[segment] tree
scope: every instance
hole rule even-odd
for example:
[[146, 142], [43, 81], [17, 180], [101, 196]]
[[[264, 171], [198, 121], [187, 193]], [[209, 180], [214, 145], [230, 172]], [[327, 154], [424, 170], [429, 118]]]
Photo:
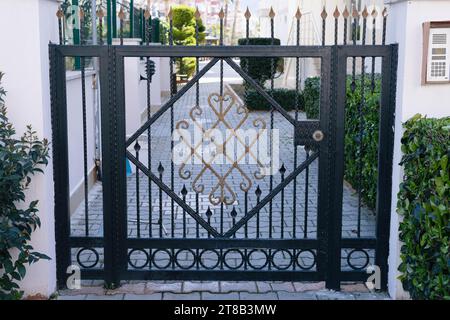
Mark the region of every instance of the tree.
[[[179, 5], [172, 8], [173, 37], [175, 45], [196, 45], [196, 24], [198, 24], [199, 40], [200, 43], [204, 42], [205, 36], [205, 27], [201, 19], [196, 19], [195, 14], [196, 9], [186, 6]], [[190, 77], [195, 72], [196, 66], [195, 59], [191, 58], [183, 58], [177, 60], [179, 72], [187, 75]]]

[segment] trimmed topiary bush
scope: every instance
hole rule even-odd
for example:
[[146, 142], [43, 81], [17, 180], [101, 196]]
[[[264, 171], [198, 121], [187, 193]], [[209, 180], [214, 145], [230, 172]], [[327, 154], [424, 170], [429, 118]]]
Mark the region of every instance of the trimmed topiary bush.
[[[346, 93], [347, 91], [345, 114], [345, 166], [344, 177], [347, 182], [351, 184], [354, 189], [361, 190], [361, 197], [364, 203], [370, 208], [375, 208], [377, 192], [378, 162], [379, 113], [380, 109], [381, 77], [376, 74], [374, 91], [371, 90], [372, 86], [370, 77], [365, 76], [365, 89], [364, 91], [365, 103], [363, 111], [363, 122], [362, 140], [363, 150], [362, 159], [360, 156], [360, 126], [361, 122], [359, 112], [359, 107], [361, 103], [361, 78], [357, 75], [355, 83], [355, 87], [353, 91], [351, 89], [352, 78], [348, 76]], [[320, 107], [320, 77], [312, 77], [305, 80], [303, 95], [305, 110], [308, 119], [318, 119]], [[360, 175], [360, 158], [362, 162], [362, 171]]]
[[[262, 86], [263, 86], [265, 82], [275, 75], [276, 72], [281, 73], [283, 72], [284, 60], [283, 58], [260, 58], [254, 57], [244, 58], [244, 57], [240, 59], [240, 65], [242, 69], [246, 71], [248, 75]], [[274, 45], [280, 45], [280, 39], [262, 38], [244, 38], [238, 40], [238, 45], [272, 45], [272, 40]], [[272, 59], [275, 66], [272, 74], [272, 67], [271, 69]]]
[[[272, 93], [274, 98], [284, 109], [289, 110], [295, 110], [296, 90], [288, 89], [274, 89]], [[245, 103], [249, 110], [271, 110], [271, 106], [267, 100], [255, 90], [248, 90], [246, 94], [244, 99]], [[302, 111], [303, 109], [303, 99], [301, 94], [299, 92], [299, 110]], [[269, 94], [271, 93], [270, 89], [265, 91]]]
[[450, 117], [439, 119], [429, 119], [416, 115], [404, 124], [405, 131], [402, 138], [402, 148], [403, 156], [400, 164], [404, 166], [404, 174], [398, 195], [397, 212], [404, 218], [399, 227], [400, 239], [403, 243], [401, 250], [401, 258], [402, 262], [399, 267], [402, 274], [399, 278], [402, 282], [404, 289], [408, 291], [413, 299], [441, 299], [450, 300], [450, 176]]

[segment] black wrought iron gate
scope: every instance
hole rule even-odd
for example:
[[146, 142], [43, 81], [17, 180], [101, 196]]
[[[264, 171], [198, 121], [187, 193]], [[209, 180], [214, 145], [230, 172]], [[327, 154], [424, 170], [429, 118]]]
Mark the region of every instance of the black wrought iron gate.
[[[377, 265], [381, 272], [381, 289], [386, 288], [389, 226], [391, 197], [390, 192], [396, 65], [396, 45], [269, 46], [128, 46], [120, 45], [68, 46], [51, 44], [50, 48], [56, 225], [58, 280], [60, 287], [65, 285], [68, 265], [81, 265], [81, 276], [86, 279], [103, 279], [109, 284], [119, 285], [122, 279], [256, 280], [325, 281], [328, 288], [339, 289], [340, 281], [365, 281], [368, 277], [366, 266]], [[358, 236], [348, 236], [343, 229], [346, 208], [344, 190], [344, 155], [345, 115], [348, 59], [362, 59], [378, 57], [381, 62], [381, 92], [379, 132], [377, 205], [373, 236], [366, 236], [361, 232], [361, 203], [358, 209]], [[74, 233], [71, 226], [69, 175], [71, 161], [68, 154], [68, 120], [65, 57], [98, 58], [101, 99], [102, 187], [101, 231], [97, 234], [89, 233], [91, 223], [87, 205], [83, 218], [85, 232]], [[167, 57], [173, 60], [183, 57], [204, 58], [210, 59], [193, 77], [154, 112], [148, 102], [148, 113], [143, 125], [130, 136], [126, 136], [125, 60], [132, 58], [142, 58], [149, 67], [149, 58]], [[273, 97], [274, 79], [270, 79], [270, 90], [266, 89], [248, 75], [248, 70], [237, 63], [236, 57], [242, 61], [248, 58], [268, 59], [270, 68], [275, 68], [275, 61], [281, 57], [294, 59], [298, 69], [299, 59], [312, 58], [321, 59], [319, 116], [315, 119], [306, 119], [299, 116], [302, 105], [297, 71], [295, 106], [290, 112]], [[224, 68], [232, 70], [242, 78], [248, 89], [253, 91], [269, 104], [269, 110], [260, 114], [249, 112], [223, 81]], [[252, 151], [252, 145], [266, 133], [272, 138], [275, 130], [279, 130], [280, 161], [274, 169], [274, 140], [269, 139], [269, 166], [261, 164]], [[227, 158], [230, 138], [218, 143], [208, 135], [212, 129], [227, 130], [243, 152], [232, 151], [239, 157], [220, 164], [212, 164], [218, 155]], [[205, 160], [205, 151], [198, 151], [201, 147], [182, 135], [195, 127], [203, 133], [202, 143], [209, 139], [215, 150], [211, 161]], [[215, 68], [219, 70], [217, 87], [201, 102], [201, 78]], [[255, 140], [239, 137], [238, 129], [255, 129]], [[178, 153], [176, 143], [181, 145], [182, 162], [178, 163], [167, 157]], [[255, 156], [255, 164], [242, 164], [238, 160]], [[177, 139], [158, 136], [163, 130], [176, 135]], [[147, 74], [147, 97], [150, 102], [150, 75]], [[184, 97], [194, 91], [190, 104], [188, 109]], [[127, 175], [127, 160], [135, 169]]]

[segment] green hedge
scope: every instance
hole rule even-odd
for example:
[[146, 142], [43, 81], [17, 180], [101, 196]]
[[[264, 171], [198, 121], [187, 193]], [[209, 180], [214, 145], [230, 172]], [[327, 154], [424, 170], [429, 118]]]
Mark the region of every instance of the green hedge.
[[319, 119], [320, 93], [320, 77], [310, 77], [305, 80], [303, 94], [305, 111], [308, 119]]
[[[264, 85], [265, 81], [269, 80], [277, 72], [283, 72], [283, 68], [284, 62], [283, 58], [276, 58], [274, 62], [275, 64], [274, 72], [272, 73], [271, 63], [274, 58], [262, 58], [251, 57], [247, 58], [240, 58], [240, 64], [241, 68], [247, 72], [250, 77], [256, 81], [261, 85]], [[237, 40], [239, 45], [271, 45], [273, 40], [273, 45], [280, 45], [280, 39], [262, 38], [245, 38]]]
[[408, 291], [413, 299], [443, 299], [450, 300], [450, 256], [449, 252], [450, 240], [450, 165], [449, 161], [450, 153], [450, 117], [439, 119], [429, 119], [416, 115], [404, 124], [405, 131], [402, 140], [402, 148], [403, 156], [401, 164], [404, 168], [404, 175], [398, 196], [397, 212], [403, 217], [399, 230], [402, 243], [401, 254], [402, 264], [398, 267], [402, 274], [400, 278], [403, 284], [404, 289]]
[[[274, 100], [278, 102], [284, 109], [289, 110], [295, 110], [296, 89], [274, 89], [272, 93]], [[267, 100], [260, 94], [254, 90], [248, 90], [244, 98], [246, 107], [251, 110], [271, 110], [271, 106]], [[299, 93], [299, 110], [303, 110], [303, 100], [302, 95], [303, 94]], [[266, 90], [267, 94], [271, 94], [271, 90]]]
[[[357, 75], [355, 83], [355, 91], [351, 90], [352, 77], [347, 78], [347, 92], [345, 114], [345, 180], [352, 185], [355, 190], [361, 190], [361, 197], [364, 203], [370, 208], [375, 208], [376, 204], [378, 167], [378, 147], [380, 100], [381, 84], [380, 75], [376, 75], [375, 80], [375, 88], [372, 93], [372, 89], [371, 77], [365, 76], [365, 88], [364, 92], [365, 102], [363, 116], [363, 126], [362, 143], [364, 151], [362, 157], [362, 170], [361, 174], [359, 173], [360, 165], [360, 123], [359, 108], [361, 101], [361, 78]], [[305, 84], [303, 94], [306, 114], [309, 119], [319, 119], [320, 93], [320, 77], [312, 77], [305, 80]]]

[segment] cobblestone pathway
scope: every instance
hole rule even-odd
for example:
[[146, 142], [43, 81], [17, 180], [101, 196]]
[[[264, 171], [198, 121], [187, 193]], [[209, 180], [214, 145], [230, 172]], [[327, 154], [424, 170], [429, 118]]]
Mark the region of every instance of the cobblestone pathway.
[[226, 300], [350, 300], [390, 300], [389, 296], [384, 293], [378, 293], [370, 292], [363, 284], [344, 284], [339, 292], [324, 289], [324, 282], [318, 282], [314, 283], [302, 282], [201, 282], [196, 281], [174, 282], [163, 281], [141, 282], [130, 282], [115, 290], [107, 290], [94, 281], [85, 282], [80, 290], [64, 290], [59, 292], [57, 300]]
[[[267, 176], [257, 180], [254, 174], [258, 168], [253, 164], [241, 164], [240, 171], [233, 167], [225, 182], [229, 186], [228, 197], [235, 193], [235, 201], [230, 205], [213, 205], [208, 197], [209, 193], [218, 183], [218, 179], [210, 170], [214, 169], [221, 177], [231, 168], [230, 164], [219, 165], [215, 164], [202, 175], [203, 164], [191, 165], [184, 167], [174, 165], [171, 159], [171, 116], [169, 110], [151, 126], [151, 149], [149, 146], [146, 133], [139, 138], [139, 159], [148, 168], [148, 155], [151, 151], [151, 171], [156, 175], [161, 174], [163, 182], [169, 186], [181, 196], [183, 185], [187, 188], [186, 203], [200, 213], [203, 219], [207, 220], [206, 211], [211, 210], [210, 224], [220, 233], [227, 231], [257, 203], [256, 189], [261, 190], [261, 199], [282, 181], [282, 175], [278, 172], [271, 178]], [[318, 158], [311, 163], [308, 169], [298, 175], [296, 189], [292, 181], [284, 190], [284, 202], [279, 194], [255, 216], [248, 223], [246, 227], [236, 231], [236, 238], [316, 238], [317, 228]], [[145, 176], [141, 172], [137, 175], [133, 165], [133, 172], [127, 177], [128, 221], [128, 236], [146, 238], [150, 236], [168, 238], [183, 238], [208, 237], [207, 231], [201, 227], [163, 192]], [[244, 129], [257, 128], [264, 123], [269, 129], [273, 122], [273, 128], [278, 130], [280, 160], [278, 168], [284, 165], [287, 177], [294, 169], [295, 160], [299, 166], [308, 156], [303, 147], [298, 147], [296, 160], [294, 159], [293, 126], [276, 111], [272, 120], [270, 112], [262, 111], [253, 111], [248, 113], [248, 119], [237, 101], [231, 108], [225, 119], [230, 127]], [[200, 109], [194, 110], [195, 102], [195, 87], [191, 88], [174, 106], [173, 126], [182, 125], [191, 129], [195, 126], [190, 114], [204, 127], [209, 128], [215, 124], [217, 117], [210, 104], [219, 109], [218, 104], [207, 100], [210, 94], [219, 92], [219, 83], [207, 77], [218, 70], [213, 70], [207, 73], [206, 78], [200, 85]], [[343, 206], [343, 222], [342, 233], [344, 237], [356, 237], [358, 221], [358, 199], [350, 187], [344, 185]], [[103, 236], [102, 186], [98, 182], [89, 193], [89, 236]], [[300, 255], [284, 250], [273, 257], [275, 268], [291, 267], [293, 259], [301, 267], [315, 269], [315, 250], [307, 251]], [[375, 217], [369, 209], [363, 206], [361, 212], [361, 237], [375, 236]], [[72, 216], [71, 223], [71, 235], [85, 235], [86, 228], [83, 202]], [[97, 248], [98, 260], [94, 252], [87, 250], [80, 253], [78, 249], [73, 249], [74, 263], [77, 255], [87, 265], [102, 267], [103, 249]], [[149, 251], [137, 251], [130, 254], [129, 269], [145, 266]], [[242, 253], [233, 251], [225, 255], [229, 268], [240, 269], [243, 259]], [[191, 265], [194, 253], [185, 250], [176, 257], [182, 268]], [[363, 266], [367, 263], [365, 252], [354, 251], [351, 255], [352, 265]], [[167, 252], [162, 249], [153, 259], [156, 267], [170, 263], [170, 258]], [[264, 265], [268, 255], [261, 250], [249, 258], [255, 266]], [[219, 258], [213, 250], [201, 256], [202, 266], [215, 263]], [[342, 267], [344, 271], [349, 268], [347, 261], [349, 250], [342, 250]], [[197, 186], [203, 185], [204, 192], [198, 195], [191, 186], [197, 176]], [[136, 154], [135, 143], [128, 148], [131, 153]], [[371, 264], [375, 252], [367, 250]], [[225, 95], [233, 96], [225, 85]], [[222, 124], [217, 127], [224, 132], [226, 127]], [[231, 214], [233, 207], [236, 214], [235, 218]], [[300, 113], [299, 118], [305, 118], [304, 113]], [[247, 194], [241, 190], [248, 188]], [[241, 119], [245, 119], [240, 127]]]

